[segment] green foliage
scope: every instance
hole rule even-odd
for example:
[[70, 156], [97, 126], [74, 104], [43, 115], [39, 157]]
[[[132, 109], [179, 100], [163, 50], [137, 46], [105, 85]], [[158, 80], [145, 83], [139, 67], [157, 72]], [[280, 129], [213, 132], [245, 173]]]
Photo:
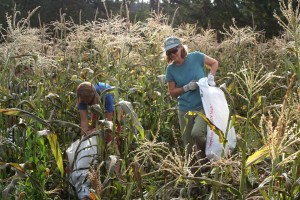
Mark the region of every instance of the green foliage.
[[[122, 17], [128, 15], [128, 10], [123, 7], [119, 16], [110, 16], [102, 9], [98, 20], [81, 21], [71, 20], [65, 2], [59, 1], [57, 5], [63, 8], [58, 16], [53, 15], [53, 21], [37, 28], [32, 27], [31, 19], [41, 8], [25, 7], [31, 10], [26, 18], [19, 20], [20, 15], [15, 9], [7, 19], [8, 28], [0, 31], [5, 38], [0, 48], [0, 101], [1, 105], [0, 116], [0, 189], [6, 197], [17, 196], [27, 199], [75, 198], [68, 192], [69, 165], [65, 152], [73, 141], [81, 137], [75, 90], [79, 83], [86, 80], [94, 82], [104, 81], [115, 87], [102, 94], [110, 93], [114, 95], [116, 112], [110, 130], [115, 135], [117, 119], [122, 125], [119, 135], [120, 144], [120, 155], [116, 155], [114, 145], [117, 140], [107, 145], [104, 140], [99, 140], [100, 160], [96, 165], [91, 167], [89, 177], [95, 198], [154, 199], [190, 198], [194, 188], [204, 188], [204, 198], [220, 199], [234, 196], [239, 199], [254, 198], [295, 199], [299, 197], [299, 104], [299, 84], [296, 75], [291, 76], [286, 72], [298, 73], [298, 27], [291, 24], [298, 14], [290, 7], [280, 6], [284, 17], [292, 20], [282, 20], [281, 25], [287, 32], [266, 41], [264, 34], [251, 26], [240, 27], [241, 21], [232, 21], [230, 17], [257, 12], [256, 6], [264, 7], [266, 2], [257, 2], [257, 6], [248, 1], [196, 1], [190, 5], [185, 1], [165, 5], [170, 11], [180, 5], [173, 20], [161, 13], [154, 13], [144, 21], [132, 21]], [[232, 99], [231, 108], [238, 140], [237, 150], [229, 157], [225, 157], [216, 162], [204, 163], [200, 161], [191, 167], [192, 160], [196, 158], [196, 152], [187, 156], [182, 144], [177, 117], [176, 99], [172, 99], [167, 93], [167, 87], [163, 78], [166, 66], [162, 45], [163, 39], [170, 35], [180, 36], [191, 51], [199, 50], [219, 60], [220, 66], [216, 79], [218, 84], [226, 83], [228, 94]], [[211, 27], [222, 25], [221, 16], [224, 12], [228, 17], [224, 22], [229, 26], [220, 32], [222, 40], [217, 41], [217, 31], [203, 28], [208, 15], [211, 19]], [[198, 25], [180, 22], [188, 19], [188, 11], [199, 18]], [[248, 5], [242, 12], [230, 13], [225, 10]], [[100, 105], [90, 110], [99, 113], [102, 120], [104, 107]], [[212, 20], [217, 8], [223, 9], [217, 20]], [[221, 136], [225, 135], [213, 125], [209, 124]], [[37, 1], [24, 1], [24, 5], [29, 6]], [[105, 127], [98, 126], [97, 134], [102, 132]], [[24, 167], [26, 163], [32, 164], [32, 168]], [[84, 5], [83, 9], [89, 8], [93, 5]], [[208, 192], [208, 185], [213, 189]], [[122, 110], [124, 115], [117, 114]], [[70, 6], [78, 6], [77, 2]], [[171, 27], [177, 23], [177, 28]], [[261, 13], [262, 17], [268, 14]]]
[[[54, 2], [49, 0], [43, 1], [32, 0], [32, 1], [15, 0], [17, 1], [3, 1], [0, 5], [0, 23], [5, 30], [9, 24], [6, 20], [5, 14], [11, 15], [16, 4], [16, 10], [20, 11], [17, 16], [18, 19], [25, 17], [27, 12], [39, 7], [33, 18], [29, 21], [32, 27], [40, 27], [43, 23], [48, 24], [58, 19], [63, 12], [67, 19], [71, 18], [76, 24], [82, 24], [87, 21], [91, 21], [99, 18], [103, 19], [107, 19], [114, 15], [119, 15], [126, 18], [129, 17], [131, 21], [141, 21], [145, 22], [153, 10], [157, 13], [162, 12], [167, 15], [170, 21], [172, 21], [172, 26], [177, 27], [185, 23], [196, 24], [201, 28], [210, 28], [219, 31], [223, 31], [223, 26], [227, 28], [233, 24], [232, 20], [235, 19], [238, 26], [249, 26], [266, 33], [266, 37], [270, 38], [274, 36], [278, 36], [281, 30], [272, 14], [279, 11], [279, 5], [277, 1], [261, 1], [219, 0], [197, 0], [191, 1], [187, 0], [173, 1], [164, 1], [158, 5], [156, 1], [144, 2], [130, 1], [125, 4], [121, 1], [105, 1], [105, 3], [99, 0], [88, 1], [82, 0], [59, 0]], [[223, 37], [218, 32], [218, 37]]]

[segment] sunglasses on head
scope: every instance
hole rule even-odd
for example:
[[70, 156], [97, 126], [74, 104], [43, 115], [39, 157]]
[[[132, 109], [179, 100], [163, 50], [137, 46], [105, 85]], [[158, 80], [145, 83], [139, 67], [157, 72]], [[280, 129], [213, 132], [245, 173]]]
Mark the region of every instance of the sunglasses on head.
[[166, 50], [166, 55], [169, 56], [172, 54], [176, 54], [178, 52], [179, 46], [177, 46], [173, 48], [167, 51]]

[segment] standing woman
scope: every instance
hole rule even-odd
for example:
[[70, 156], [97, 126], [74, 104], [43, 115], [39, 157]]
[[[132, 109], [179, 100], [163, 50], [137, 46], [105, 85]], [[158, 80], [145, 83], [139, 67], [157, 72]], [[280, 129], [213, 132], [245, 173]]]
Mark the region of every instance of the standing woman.
[[[199, 116], [185, 116], [188, 111], [199, 111], [204, 113], [204, 111], [197, 82], [201, 78], [205, 77], [205, 65], [210, 66], [210, 72], [208, 75], [208, 82], [210, 86], [215, 86], [214, 77], [218, 68], [218, 61], [210, 57], [199, 51], [188, 53], [181, 41], [177, 37], [171, 36], [164, 41], [164, 48], [168, 65], [166, 71], [166, 80], [168, 84], [168, 92], [173, 97], [177, 97], [178, 101], [178, 113], [180, 128], [184, 145], [187, 149], [187, 154], [191, 154], [193, 146], [196, 145], [196, 151], [201, 151], [197, 156], [198, 159], [205, 159], [205, 150], [207, 126], [206, 122]], [[187, 117], [188, 120], [184, 119]]]

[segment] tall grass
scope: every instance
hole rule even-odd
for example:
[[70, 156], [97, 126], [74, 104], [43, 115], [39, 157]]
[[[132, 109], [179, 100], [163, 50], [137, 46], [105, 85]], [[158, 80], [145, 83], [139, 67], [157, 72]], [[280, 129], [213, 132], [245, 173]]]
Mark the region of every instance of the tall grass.
[[[76, 139], [80, 138], [79, 116], [77, 111], [75, 89], [81, 81], [88, 80], [93, 82], [104, 81], [115, 87], [110, 93], [114, 93], [116, 110], [127, 105], [123, 121], [121, 153], [120, 157], [121, 173], [116, 175], [112, 169], [117, 163], [113, 146], [101, 144], [102, 158], [98, 165], [92, 167], [89, 176], [93, 189], [91, 194], [94, 198], [149, 199], [196, 198], [192, 188], [201, 188], [203, 199], [253, 199], [257, 198], [274, 199], [297, 199], [299, 195], [299, 153], [298, 148], [300, 100], [299, 85], [299, 22], [299, 7], [293, 8], [290, 0], [286, 4], [280, 0], [281, 11], [284, 19], [275, 16], [286, 32], [276, 38], [266, 40], [263, 33], [249, 27], [238, 27], [234, 25], [223, 31], [224, 40], [217, 42], [215, 30], [204, 30], [192, 24], [184, 24], [174, 29], [164, 13], [151, 14], [146, 22], [131, 22], [126, 18], [108, 15], [107, 19], [97, 19], [97, 13], [94, 20], [76, 24], [62, 12], [58, 20], [38, 28], [30, 27], [30, 18], [34, 16], [36, 9], [29, 13], [27, 18], [18, 20], [18, 13], [16, 9], [11, 16], [7, 15], [8, 30], [0, 30], [5, 39], [0, 48], [1, 85], [0, 90], [1, 115], [0, 120], [0, 186], [3, 198], [21, 197], [25, 199], [72, 198], [68, 181], [69, 169], [65, 150]], [[209, 164], [211, 169], [208, 173], [192, 174], [189, 163], [192, 158], [186, 155], [182, 143], [176, 115], [176, 99], [172, 99], [167, 93], [167, 87], [163, 80], [166, 67], [162, 45], [164, 38], [171, 35], [175, 35], [181, 38], [191, 51], [199, 50], [217, 59], [220, 64], [220, 69], [216, 77], [217, 84], [227, 83], [227, 89], [233, 100], [234, 113], [233, 117], [238, 140], [237, 150], [230, 156]]]

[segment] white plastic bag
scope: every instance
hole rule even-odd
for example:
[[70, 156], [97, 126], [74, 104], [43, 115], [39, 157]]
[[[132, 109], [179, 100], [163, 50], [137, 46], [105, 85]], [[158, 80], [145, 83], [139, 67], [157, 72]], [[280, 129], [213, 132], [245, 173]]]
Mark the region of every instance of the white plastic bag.
[[[200, 91], [200, 94], [202, 101], [206, 117], [225, 134], [229, 117], [229, 110], [227, 102], [225, 96], [223, 92], [220, 88], [208, 86], [208, 82], [207, 77], [199, 79], [198, 83]], [[219, 141], [219, 136], [212, 131], [208, 125], [207, 127], [207, 131], [206, 150], [205, 148], [207, 158], [214, 160], [219, 160], [223, 149], [223, 145]], [[227, 136], [228, 141], [225, 147], [224, 152], [224, 156], [226, 156], [235, 148], [236, 144], [236, 136], [235, 132], [234, 127], [230, 124]]]
[[77, 140], [70, 145], [72, 146], [68, 147], [68, 149], [66, 151], [69, 163], [70, 168], [73, 164], [75, 154], [79, 144], [80, 140], [79, 139]]
[[79, 199], [86, 198], [84, 197], [89, 197], [90, 193], [89, 188], [90, 190], [90, 183], [88, 179], [87, 178], [88, 171], [90, 166], [95, 159], [98, 155], [98, 146], [97, 148], [98, 143], [97, 140], [99, 136], [98, 135], [94, 135], [87, 139], [83, 140], [78, 140], [72, 143], [71, 145], [66, 151], [68, 157], [70, 168], [73, 164], [72, 172], [70, 175], [70, 182], [74, 187], [77, 193]]

